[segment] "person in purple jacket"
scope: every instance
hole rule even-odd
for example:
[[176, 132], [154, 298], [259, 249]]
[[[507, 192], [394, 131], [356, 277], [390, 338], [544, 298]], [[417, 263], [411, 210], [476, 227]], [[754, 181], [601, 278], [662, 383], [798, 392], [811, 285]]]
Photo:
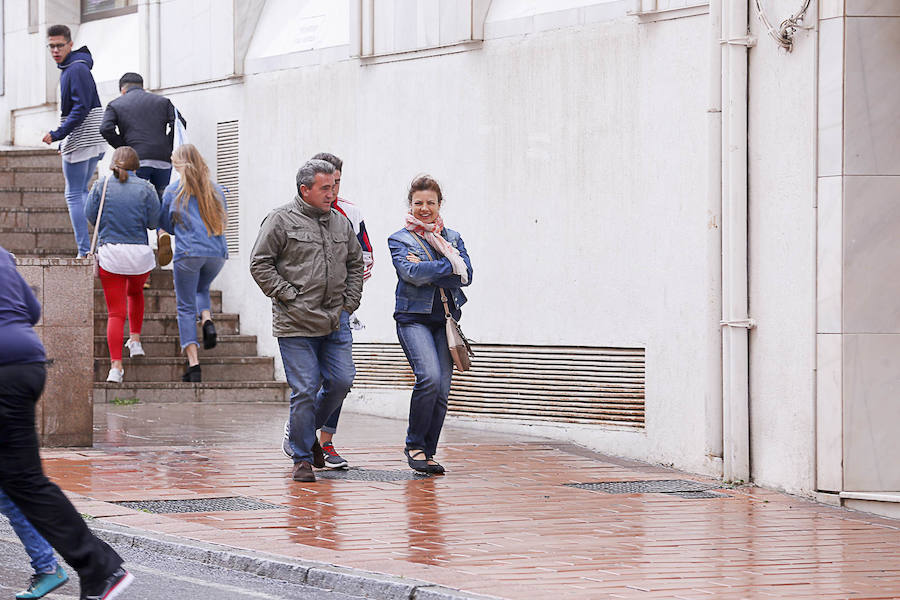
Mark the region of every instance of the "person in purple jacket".
[[119, 596], [134, 578], [122, 566], [123, 560], [113, 549], [92, 534], [79, 513], [58, 487], [47, 478], [42, 470], [35, 424], [35, 406], [43, 390], [46, 379], [45, 350], [33, 327], [40, 320], [41, 308], [36, 297], [17, 270], [12, 255], [0, 246], [0, 489], [41, 536], [46, 539], [79, 574], [81, 585], [80, 600], [110, 600]]

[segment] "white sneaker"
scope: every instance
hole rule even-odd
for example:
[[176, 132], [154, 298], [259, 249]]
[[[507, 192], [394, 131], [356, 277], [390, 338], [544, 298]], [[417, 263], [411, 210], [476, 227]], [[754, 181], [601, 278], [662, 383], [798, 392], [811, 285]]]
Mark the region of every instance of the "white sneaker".
[[131, 358], [140, 357], [146, 356], [140, 341], [129, 340], [125, 343], [125, 347], [129, 350]]
[[122, 383], [124, 374], [124, 370], [122, 369], [110, 368], [108, 376], [106, 381], [116, 383]]

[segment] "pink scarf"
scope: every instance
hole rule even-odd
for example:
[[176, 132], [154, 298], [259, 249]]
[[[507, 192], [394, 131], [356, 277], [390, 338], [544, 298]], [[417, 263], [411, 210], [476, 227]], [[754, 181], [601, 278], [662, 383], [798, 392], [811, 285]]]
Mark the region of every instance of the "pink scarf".
[[440, 252], [444, 256], [449, 259], [453, 267], [453, 272], [460, 276], [463, 284], [468, 283], [468, 274], [465, 262], [460, 255], [458, 250], [444, 238], [440, 234], [444, 228], [444, 224], [442, 219], [439, 215], [432, 224], [428, 224], [424, 223], [417, 219], [411, 214], [407, 213], [405, 220], [405, 228], [410, 231], [423, 237], [429, 244]]

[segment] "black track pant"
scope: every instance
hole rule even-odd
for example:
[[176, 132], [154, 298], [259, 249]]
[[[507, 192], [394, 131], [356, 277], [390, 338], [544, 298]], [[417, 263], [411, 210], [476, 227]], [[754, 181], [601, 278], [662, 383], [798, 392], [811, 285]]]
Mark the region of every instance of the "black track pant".
[[43, 474], [39, 453], [39, 445], [35, 427], [35, 405], [43, 390], [46, 378], [46, 369], [43, 363], [0, 365], [0, 486], [37, 530], [79, 574], [83, 589], [93, 589], [117, 569], [123, 561], [114, 550], [91, 533], [81, 516], [59, 488]]

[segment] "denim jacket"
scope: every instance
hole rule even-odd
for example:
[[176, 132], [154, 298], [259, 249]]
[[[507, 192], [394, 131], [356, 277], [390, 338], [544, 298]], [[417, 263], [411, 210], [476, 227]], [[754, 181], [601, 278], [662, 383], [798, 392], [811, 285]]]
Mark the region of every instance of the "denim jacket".
[[[154, 187], [147, 181], [137, 177], [133, 171], [129, 171], [127, 180], [123, 183], [110, 173], [108, 187], [99, 225], [98, 247], [105, 244], [148, 244], [147, 229], [154, 229], [158, 227], [160, 203]], [[85, 217], [92, 225], [96, 222], [105, 178], [98, 178], [91, 190], [84, 208]]]
[[[180, 180], [170, 184], [166, 189], [163, 195], [159, 221], [159, 227], [168, 232], [175, 235], [176, 240], [174, 258], [178, 260], [187, 256], [228, 258], [228, 253], [226, 240], [224, 235], [209, 235], [200, 213], [197, 199], [193, 195], [189, 198], [183, 215], [178, 219], [174, 216], [177, 211], [177, 197]], [[223, 190], [218, 184], [213, 184], [219, 199], [227, 212], [227, 204]]]
[[[450, 260], [429, 248], [433, 260], [430, 259], [411, 231], [402, 229], [391, 235], [388, 240], [394, 266], [398, 276], [395, 311], [428, 314], [432, 312], [436, 287], [444, 288], [450, 294], [456, 307], [460, 308], [467, 301], [466, 297], [460, 288], [471, 283], [473, 271], [464, 243], [459, 233], [445, 228], [441, 235], [458, 250], [467, 267], [468, 275], [468, 284], [462, 284], [460, 276], [454, 274]], [[407, 255], [411, 252], [422, 261], [416, 264], [408, 260]], [[428, 246], [423, 238], [422, 243]]]

